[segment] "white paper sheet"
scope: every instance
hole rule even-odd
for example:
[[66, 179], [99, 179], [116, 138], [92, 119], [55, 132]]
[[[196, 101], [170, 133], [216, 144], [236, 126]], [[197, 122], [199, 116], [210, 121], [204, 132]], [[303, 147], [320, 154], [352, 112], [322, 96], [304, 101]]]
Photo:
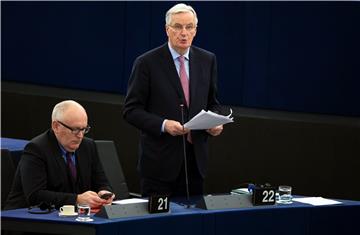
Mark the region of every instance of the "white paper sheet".
[[341, 204], [342, 202], [337, 201], [329, 199], [327, 199], [320, 197], [306, 197], [302, 198], [293, 198], [293, 201], [302, 202], [300, 203], [310, 204], [315, 206], [330, 205]]
[[135, 203], [148, 202], [148, 199], [135, 198], [131, 198], [129, 199], [117, 200], [112, 202], [112, 204], [130, 204]]
[[231, 194], [251, 194], [251, 192], [249, 192], [248, 188], [239, 188], [237, 189], [233, 189], [231, 192]]
[[228, 116], [220, 115], [210, 111], [206, 111], [202, 110], [188, 122], [184, 124], [184, 127], [193, 130], [202, 130], [212, 128], [219, 125], [222, 125], [233, 122], [233, 117], [231, 117], [232, 113], [232, 111], [230, 108], [230, 113]]

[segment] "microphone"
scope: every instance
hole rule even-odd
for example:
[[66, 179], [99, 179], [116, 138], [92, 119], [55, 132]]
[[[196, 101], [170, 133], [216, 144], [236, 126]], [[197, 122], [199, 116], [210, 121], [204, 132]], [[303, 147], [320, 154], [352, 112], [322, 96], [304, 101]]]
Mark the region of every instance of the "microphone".
[[[185, 174], [186, 186], [187, 200], [189, 203], [190, 198], [189, 193], [188, 174], [187, 162], [186, 145], [186, 140], [185, 135], [182, 135], [183, 142], [183, 146], [184, 164]], [[184, 127], [184, 104], [180, 104], [182, 120], [183, 129]]]
[[52, 204], [48, 202], [44, 202], [44, 201], [38, 205], [34, 206], [30, 206], [28, 209], [28, 213], [33, 214], [46, 214], [50, 213], [55, 209], [55, 205]]

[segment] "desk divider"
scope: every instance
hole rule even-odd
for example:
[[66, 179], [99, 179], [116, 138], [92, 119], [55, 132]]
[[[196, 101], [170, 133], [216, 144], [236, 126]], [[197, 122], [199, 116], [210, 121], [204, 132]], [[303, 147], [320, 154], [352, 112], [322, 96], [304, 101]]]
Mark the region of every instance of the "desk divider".
[[199, 208], [207, 210], [218, 209], [223, 209], [251, 207], [253, 206], [251, 200], [251, 195], [243, 194], [245, 195], [211, 195], [203, 196], [200, 201], [196, 204], [196, 207]]
[[125, 217], [137, 216], [141, 216], [149, 214], [148, 209], [148, 203], [147, 201], [145, 202], [141, 202], [125, 204], [104, 205], [101, 209], [95, 216], [96, 216], [109, 219], [113, 219]]

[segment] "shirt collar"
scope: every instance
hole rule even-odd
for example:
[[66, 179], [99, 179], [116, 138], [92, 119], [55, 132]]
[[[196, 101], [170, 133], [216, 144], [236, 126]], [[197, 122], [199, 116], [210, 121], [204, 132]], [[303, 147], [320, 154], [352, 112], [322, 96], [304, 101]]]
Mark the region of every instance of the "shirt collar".
[[[66, 156], [67, 151], [65, 149], [59, 142], [58, 144], [59, 146], [64, 157], [65, 156]], [[72, 154], [74, 157], [74, 152]]]
[[[172, 48], [169, 42], [168, 43], [168, 47], [171, 53], [173, 60], [175, 60], [180, 56], [182, 56]], [[185, 60], [189, 60], [189, 47], [184, 55], [183, 56], [187, 59]]]

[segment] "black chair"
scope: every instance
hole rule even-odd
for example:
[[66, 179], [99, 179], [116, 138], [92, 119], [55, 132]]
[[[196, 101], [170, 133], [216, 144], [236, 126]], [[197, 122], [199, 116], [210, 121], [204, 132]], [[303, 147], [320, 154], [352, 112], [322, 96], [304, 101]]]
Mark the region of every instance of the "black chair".
[[1, 149], [1, 210], [3, 210], [6, 200], [11, 189], [16, 170], [10, 151], [7, 149]]
[[129, 192], [128, 188], [123, 172], [118, 156], [115, 145], [113, 141], [105, 140], [95, 140], [99, 157], [104, 169], [106, 175], [112, 187], [118, 201], [119, 200], [124, 199], [133, 196], [139, 197], [141, 195], [134, 194]]

